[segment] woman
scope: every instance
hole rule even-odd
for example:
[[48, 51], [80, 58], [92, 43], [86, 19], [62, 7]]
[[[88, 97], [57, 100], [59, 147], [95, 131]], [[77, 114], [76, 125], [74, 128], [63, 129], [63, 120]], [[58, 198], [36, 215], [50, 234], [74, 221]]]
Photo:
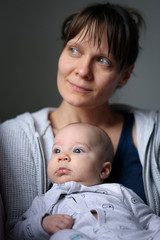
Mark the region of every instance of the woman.
[[85, 122], [99, 126], [108, 133], [113, 143], [115, 156], [112, 174], [110, 178], [110, 182], [117, 182], [121, 183], [135, 191], [143, 200], [149, 204], [156, 214], [160, 214], [159, 193], [160, 174], [158, 169], [159, 163], [159, 152], [160, 114], [155, 111], [142, 111], [120, 106], [112, 107], [109, 103], [109, 99], [118, 87], [122, 87], [127, 83], [134, 68], [139, 49], [139, 34], [138, 27], [143, 21], [142, 17], [134, 10], [128, 10], [117, 5], [109, 4], [98, 4], [86, 8], [70, 16], [64, 23], [62, 29], [62, 38], [64, 42], [63, 50], [59, 59], [57, 80], [58, 88], [63, 100], [60, 106], [56, 109], [43, 109], [38, 112], [32, 114], [26, 113], [4, 123], [0, 127], [1, 140], [0, 159], [1, 157], [0, 166], [1, 171], [0, 176], [0, 189], [5, 207], [6, 214], [7, 218], [6, 225], [7, 232], [11, 232], [13, 226], [17, 220], [28, 207], [35, 196], [45, 192], [49, 187], [49, 182], [46, 175], [46, 166], [50, 157], [55, 134], [59, 129], [68, 124], [74, 122]]

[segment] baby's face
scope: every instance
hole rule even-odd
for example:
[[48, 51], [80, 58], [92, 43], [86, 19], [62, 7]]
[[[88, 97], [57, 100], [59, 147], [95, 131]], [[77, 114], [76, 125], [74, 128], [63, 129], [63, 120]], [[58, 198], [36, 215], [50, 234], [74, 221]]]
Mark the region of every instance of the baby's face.
[[104, 151], [103, 142], [101, 137], [96, 131], [91, 128], [87, 126], [81, 125], [71, 125], [64, 128], [59, 132], [57, 134], [55, 138], [55, 142], [52, 151], [52, 155], [50, 161], [48, 165], [48, 175], [50, 179], [53, 183], [57, 183], [61, 184], [68, 181], [75, 181], [87, 186], [98, 184], [102, 182], [102, 180], [100, 176], [103, 165], [105, 160], [104, 155]]

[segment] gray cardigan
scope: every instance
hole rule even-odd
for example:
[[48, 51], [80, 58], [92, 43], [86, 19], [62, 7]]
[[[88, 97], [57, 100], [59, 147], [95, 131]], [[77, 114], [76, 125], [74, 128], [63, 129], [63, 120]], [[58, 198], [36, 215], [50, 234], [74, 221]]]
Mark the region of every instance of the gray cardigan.
[[[50, 108], [46, 108], [32, 114], [28, 113], [25, 113], [5, 122], [0, 125], [0, 190], [5, 208], [7, 218], [6, 227], [6, 231], [9, 232], [18, 219], [29, 207], [35, 196], [45, 193], [48, 188], [49, 183], [46, 174], [46, 167], [51, 155], [51, 152], [54, 140], [53, 134], [48, 117], [49, 112], [55, 110]], [[143, 167], [143, 176], [146, 196], [149, 204], [156, 214], [160, 215], [160, 113], [157, 111], [138, 110], [125, 107], [125, 110], [133, 112], [135, 117], [139, 156]]]

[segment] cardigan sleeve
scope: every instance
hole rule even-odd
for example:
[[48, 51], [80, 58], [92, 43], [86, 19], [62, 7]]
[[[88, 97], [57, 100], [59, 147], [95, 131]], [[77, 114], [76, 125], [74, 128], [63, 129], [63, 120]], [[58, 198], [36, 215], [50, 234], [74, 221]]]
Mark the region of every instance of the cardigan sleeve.
[[5, 122], [0, 125], [0, 191], [4, 205], [6, 217], [6, 234], [10, 233], [11, 230], [20, 217], [29, 207], [36, 195], [40, 194], [38, 183], [41, 176], [40, 155], [37, 142], [33, 132], [32, 126], [27, 123], [21, 119], [15, 118], [16, 119], [9, 120]]
[[160, 112], [155, 110], [148, 111], [143, 110], [145, 111], [135, 111], [136, 128], [137, 136], [138, 147], [138, 151], [143, 169], [143, 178], [146, 196], [149, 205], [156, 214], [160, 216]]

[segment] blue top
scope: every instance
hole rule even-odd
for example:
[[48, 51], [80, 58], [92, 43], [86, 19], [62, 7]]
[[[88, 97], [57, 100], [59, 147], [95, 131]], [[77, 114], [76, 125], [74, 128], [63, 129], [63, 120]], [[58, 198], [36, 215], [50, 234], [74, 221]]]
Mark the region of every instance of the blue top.
[[133, 142], [132, 135], [132, 130], [134, 121], [134, 117], [133, 114], [124, 114], [124, 122], [120, 139], [116, 153], [114, 159], [112, 169], [110, 176], [106, 181], [107, 182], [111, 182], [123, 184], [124, 186], [129, 188], [131, 189], [141, 197], [145, 203], [147, 203], [146, 196], [145, 196], [143, 180], [142, 175], [142, 165], [141, 165], [139, 157], [138, 152]]

